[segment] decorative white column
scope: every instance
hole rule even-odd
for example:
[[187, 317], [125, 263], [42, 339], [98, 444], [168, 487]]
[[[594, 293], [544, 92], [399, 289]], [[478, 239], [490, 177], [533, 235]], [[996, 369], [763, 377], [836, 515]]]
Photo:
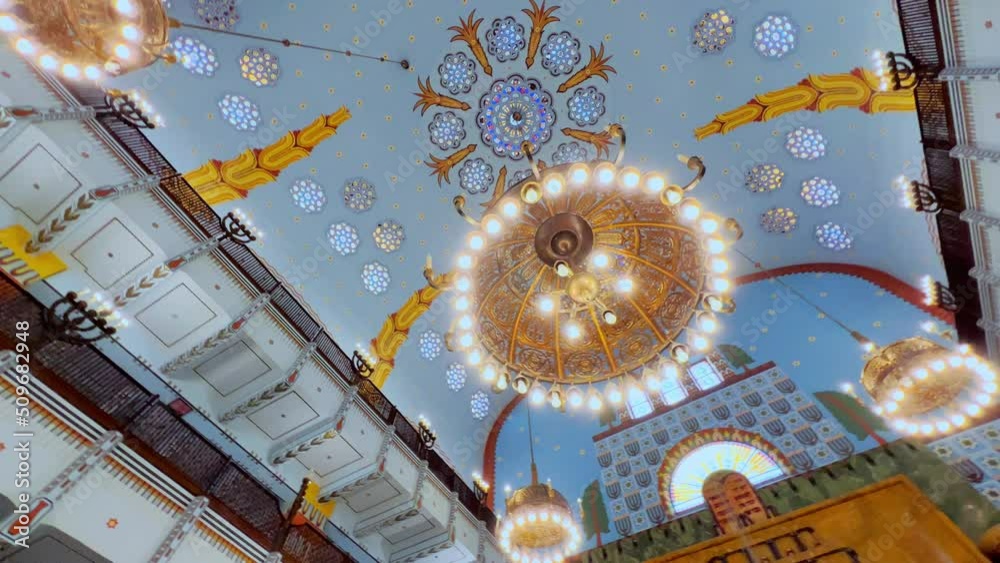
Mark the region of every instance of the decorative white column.
[[992, 80], [1000, 80], [1000, 67], [966, 67], [947, 67], [939, 73], [938, 78], [940, 81], [951, 82], [962, 82]]
[[186, 538], [195, 527], [197, 523], [208, 507], [210, 501], [205, 497], [195, 497], [190, 501], [181, 515], [149, 561], [153, 563], [168, 563]]
[[969, 275], [980, 282], [987, 285], [996, 286], [1000, 285], [1000, 275], [992, 272], [988, 269], [977, 266], [969, 270]]
[[[15, 511], [0, 524], [0, 535], [10, 540], [18, 538], [19, 528], [27, 530], [35, 528], [45, 515], [50, 512], [62, 496], [71, 490], [102, 462], [122, 440], [122, 434], [116, 431], [107, 431], [94, 444], [79, 456], [34, 496], [26, 511], [20, 511], [17, 505]], [[17, 453], [19, 444], [13, 448]]]
[[337, 437], [342, 429], [345, 422], [345, 418], [348, 410], [353, 404], [357, 394], [357, 387], [352, 387], [345, 396], [340, 406], [330, 421], [311, 434], [311, 437], [295, 442], [293, 446], [285, 449], [279, 454], [272, 458], [272, 464], [279, 465], [296, 458], [297, 456]]
[[252, 303], [231, 322], [227, 326], [194, 347], [185, 352], [161, 367], [161, 372], [169, 374], [186, 365], [223, 343], [240, 332], [250, 320], [250, 319], [270, 303], [271, 295], [266, 293], [257, 296]]
[[270, 552], [267, 557], [262, 563], [282, 563], [282, 554], [277, 552]]
[[72, 204], [65, 208], [43, 227], [38, 232], [25, 246], [25, 251], [32, 255], [43, 251], [50, 247], [58, 235], [64, 232], [70, 224], [78, 220], [87, 212], [99, 203], [114, 201], [124, 196], [144, 191], [158, 185], [161, 177], [157, 175], [151, 175], [127, 181], [116, 185], [100, 187], [87, 191]]
[[974, 146], [970, 145], [960, 144], [953, 148], [950, 152], [951, 157], [959, 160], [982, 161], [994, 163], [1000, 163], [1000, 150]]
[[282, 380], [247, 399], [221, 416], [220, 421], [227, 422], [245, 414], [252, 409], [265, 405], [284, 395], [290, 391], [298, 379], [300, 371], [311, 357], [317, 347], [315, 343], [310, 343], [300, 353], [291, 367], [286, 370]]
[[169, 259], [138, 279], [113, 299], [116, 307], [121, 308], [125, 306], [161, 281], [167, 278], [182, 267], [217, 248], [226, 237], [226, 233], [221, 233]]
[[1000, 325], [995, 321], [984, 318], [982, 318], [977, 321], [977, 325], [981, 328], [991, 336], [995, 337], [1000, 335]]

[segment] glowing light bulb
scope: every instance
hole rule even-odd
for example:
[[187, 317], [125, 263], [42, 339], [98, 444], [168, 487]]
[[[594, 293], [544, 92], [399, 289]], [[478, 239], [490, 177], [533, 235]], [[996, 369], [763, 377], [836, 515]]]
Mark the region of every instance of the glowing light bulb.
[[[558, 390], [554, 389], [549, 392], [548, 397], [549, 404], [554, 408], [558, 409], [562, 407], [562, 394]], [[548, 514], [543, 512], [542, 516], [542, 520], [548, 520]]]
[[926, 435], [933, 433], [934, 429], [933, 425], [929, 424], [930, 423], [926, 423], [920, 426], [920, 428], [921, 432]]
[[645, 176], [644, 183], [645, 189], [653, 193], [658, 193], [662, 191], [666, 188], [666, 181], [663, 175], [658, 173], [650, 173]]
[[727, 292], [730, 288], [731, 285], [728, 279], [722, 278], [714, 278], [711, 282], [711, 286], [714, 291], [722, 293]]
[[482, 351], [478, 349], [474, 349], [468, 353], [467, 361], [471, 365], [476, 366], [480, 364], [482, 360]]
[[671, 352], [673, 359], [681, 363], [687, 363], [690, 359], [690, 353], [688, 349], [685, 345], [681, 344], [677, 344], [672, 348]]
[[463, 348], [467, 348], [472, 346], [475, 341], [473, 335], [470, 333], [465, 333], [460, 336], [459, 341], [459, 345]]
[[520, 211], [519, 207], [516, 202], [512, 201], [506, 201], [502, 206], [502, 212], [505, 216], [509, 218], [513, 218], [517, 217]]
[[135, 11], [135, 7], [130, 0], [115, 0], [115, 9], [119, 12], [126, 15], [133, 15]]
[[893, 390], [890, 395], [895, 401], [902, 401], [904, 398], [904, 394], [902, 391], [897, 389], [898, 390]]
[[706, 350], [709, 346], [709, 340], [702, 335], [694, 333], [689, 333], [689, 342], [695, 350], [700, 351]]
[[53, 70], [57, 68], [58, 64], [57, 60], [52, 55], [46, 54], [39, 57], [39, 63], [42, 68], [46, 70]]
[[684, 193], [683, 189], [678, 186], [668, 186], [662, 195], [662, 199], [667, 205], [674, 206], [683, 201]]
[[729, 267], [728, 262], [724, 259], [716, 257], [711, 260], [711, 268], [713, 272], [718, 274], [722, 274], [728, 271]]
[[983, 406], [987, 406], [990, 404], [991, 400], [990, 396], [984, 393], [976, 395], [975, 400], [978, 403]]
[[24, 55], [30, 55], [35, 52], [35, 48], [31, 41], [25, 38], [19, 38], [15, 43], [15, 49], [20, 53]]
[[686, 199], [681, 204], [681, 218], [688, 222], [692, 222], [698, 219], [701, 213], [701, 205], [697, 200], [691, 199]]
[[575, 323], [571, 323], [566, 325], [565, 330], [566, 337], [572, 340], [578, 339], [581, 335], [581, 330], [580, 326]]
[[610, 264], [610, 260], [607, 254], [601, 253], [593, 255], [592, 262], [596, 268], [605, 268]]
[[945, 366], [944, 362], [940, 360], [938, 360], [931, 362], [930, 369], [936, 372], [940, 372], [944, 370]]
[[122, 27], [122, 34], [125, 39], [129, 41], [135, 42], [139, 40], [141, 36], [139, 29], [133, 25], [129, 24]]
[[602, 313], [602, 317], [605, 323], [609, 325], [615, 325], [618, 319], [616, 314], [610, 310], [606, 310]]
[[556, 263], [555, 270], [558, 276], [563, 277], [568, 277], [572, 274], [572, 270], [566, 262], [561, 261]]
[[469, 302], [468, 298], [464, 296], [461, 296], [454, 300], [454, 306], [456, 310], [461, 312], [466, 311], [469, 307]]
[[621, 174], [621, 186], [627, 189], [633, 189], [639, 186], [641, 176], [638, 170], [630, 167], [623, 170]]
[[469, 315], [463, 315], [460, 319], [458, 324], [461, 329], [466, 330], [471, 330], [473, 323], [472, 317]]
[[718, 254], [722, 253], [725, 249], [725, 244], [722, 240], [714, 238], [709, 238], [706, 242], [706, 247], [707, 251], [711, 254]]
[[972, 404], [970, 403], [965, 406], [964, 409], [967, 414], [972, 417], [976, 417], [981, 414], [982, 410], [978, 405]]
[[936, 423], [936, 427], [939, 432], [947, 432], [951, 429], [951, 425], [948, 422], [944, 421], [939, 421]]
[[497, 378], [496, 387], [497, 391], [502, 391], [506, 390], [509, 384], [508, 376], [504, 373], [500, 373]]
[[522, 199], [525, 203], [532, 204], [537, 203], [541, 198], [541, 192], [535, 184], [531, 184], [525, 186], [522, 190], [521, 195]]
[[542, 297], [539, 301], [539, 308], [542, 312], [549, 313], [553, 311], [555, 307], [554, 301], [552, 298], [545, 296], [547, 297]]
[[713, 234], [717, 232], [720, 225], [718, 219], [711, 217], [705, 217], [700, 221], [700, 226], [703, 232], [707, 234]]
[[886, 412], [891, 413], [895, 413], [898, 409], [898, 403], [894, 402], [895, 401], [891, 401], [886, 403], [884, 407]]
[[63, 65], [62, 70], [63, 75], [71, 79], [77, 79], [80, 75], [80, 71], [78, 67], [72, 64], [67, 63]]
[[587, 403], [589, 408], [593, 411], [598, 411], [602, 408], [603, 404], [600, 398], [597, 393], [592, 391], [588, 398]]
[[576, 186], [583, 186], [589, 179], [590, 171], [588, 165], [581, 163], [572, 165], [569, 171], [569, 182]]
[[485, 229], [488, 234], [493, 235], [500, 233], [502, 229], [502, 222], [496, 217], [488, 217], [484, 223]]
[[113, 48], [114, 53], [121, 59], [129, 59], [131, 56], [131, 49], [127, 45], [123, 44], [118, 44]]
[[623, 399], [623, 395], [621, 390], [616, 384], [612, 383], [608, 385], [607, 392], [607, 396], [609, 401], [614, 404], [620, 404]]
[[0, 31], [5, 32], [11, 32], [16, 31], [18, 27], [17, 22], [12, 16], [5, 14], [0, 15]]
[[458, 267], [462, 269], [467, 270], [472, 268], [474, 262], [472, 256], [464, 254], [458, 257], [457, 262]]
[[596, 178], [599, 185], [604, 186], [608, 186], [613, 182], [615, 175], [615, 167], [612, 163], [605, 162], [597, 166], [596, 173]]
[[[545, 398], [545, 390], [540, 384], [536, 384], [536, 385], [532, 387], [529, 397], [532, 404], [538, 405], [544, 402]], [[534, 514], [529, 515], [529, 521], [534, 521]]]
[[[84, 70], [84, 74], [88, 79], [93, 80], [97, 80], [102, 76], [100, 71], [97, 67], [90, 65], [92, 66], [87, 66]], [[258, 239], [262, 238], [259, 233], [257, 236]]]
[[914, 377], [919, 380], [925, 380], [929, 375], [928, 369], [920, 368], [915, 370], [913, 374]]
[[568, 402], [571, 407], [575, 408], [579, 408], [583, 404], [584, 400], [583, 393], [577, 388], [571, 388], [568, 393]]
[[616, 287], [619, 292], [625, 293], [632, 292], [634, 285], [631, 279], [627, 278], [622, 278], [616, 281]]
[[679, 375], [679, 369], [677, 365], [670, 363], [663, 365], [662, 372], [664, 377], [669, 380], [676, 380]]
[[471, 287], [471, 281], [469, 277], [464, 276], [457, 279], [455, 283], [455, 287], [458, 291], [463, 292], [468, 291]]
[[547, 192], [553, 195], [558, 195], [563, 189], [565, 182], [562, 176], [558, 174], [553, 174], [544, 179], [544, 187]]
[[495, 365], [491, 364], [488, 364], [483, 367], [481, 371], [481, 375], [484, 380], [488, 382], [492, 382], [496, 380], [497, 376], [497, 369]]
[[485, 238], [482, 234], [478, 233], [474, 233], [469, 237], [468, 242], [469, 248], [474, 251], [478, 251], [485, 247], [486, 242]]
[[964, 426], [967, 422], [966, 417], [959, 414], [951, 415], [951, 421], [956, 427], [960, 427]]
[[952, 367], [959, 367], [964, 363], [962, 358], [959, 356], [953, 356], [948, 358], [948, 364]]
[[710, 334], [715, 332], [718, 328], [718, 324], [714, 315], [707, 312], [703, 312], [698, 315], [698, 319], [697, 321], [699, 329]]

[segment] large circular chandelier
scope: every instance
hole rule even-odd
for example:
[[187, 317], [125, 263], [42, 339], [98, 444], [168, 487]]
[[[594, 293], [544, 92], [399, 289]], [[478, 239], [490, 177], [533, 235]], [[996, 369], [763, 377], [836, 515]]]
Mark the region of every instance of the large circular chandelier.
[[66, 78], [99, 80], [108, 76], [118, 76], [149, 65], [161, 58], [173, 61], [174, 55], [163, 53], [168, 45], [168, 34], [171, 24], [161, 0], [0, 0], [0, 30], [8, 35], [15, 50], [48, 71], [58, 72]]
[[495, 197], [480, 221], [467, 216], [462, 195], [456, 198], [456, 209], [478, 229], [467, 236], [467, 250], [458, 256], [454, 305], [458, 313], [449, 338], [450, 347], [466, 351], [468, 363], [479, 368], [484, 379], [499, 392], [510, 386], [536, 403], [548, 402], [554, 407], [587, 405], [598, 411], [606, 401], [620, 403], [631, 385], [659, 388], [664, 374], [673, 374], [695, 354], [709, 350], [711, 336], [720, 326], [716, 315], [734, 311], [724, 254], [729, 244], [743, 234], [736, 221], [712, 215], [689, 193], [706, 173], [699, 157], [679, 157], [697, 176], [685, 186], [669, 183], [664, 173], [621, 166], [625, 144], [624, 129], [612, 124], [608, 132], [620, 140], [617, 160], [567, 164], [539, 170], [527, 142], [521, 149], [531, 163], [533, 175]]
[[948, 433], [966, 426], [971, 420], [984, 414], [993, 401], [997, 390], [996, 373], [991, 365], [972, 353], [968, 344], [949, 349], [923, 337], [909, 337], [874, 351], [862, 372], [861, 383], [875, 401], [875, 412], [888, 420], [895, 430], [905, 434], [929, 436]]
[[533, 563], [558, 563], [571, 554], [579, 547], [581, 532], [574, 518], [570, 505], [562, 495], [547, 483], [538, 483], [537, 472], [532, 471], [532, 484], [516, 490], [506, 499], [506, 515], [499, 531], [501, 548], [514, 562]]

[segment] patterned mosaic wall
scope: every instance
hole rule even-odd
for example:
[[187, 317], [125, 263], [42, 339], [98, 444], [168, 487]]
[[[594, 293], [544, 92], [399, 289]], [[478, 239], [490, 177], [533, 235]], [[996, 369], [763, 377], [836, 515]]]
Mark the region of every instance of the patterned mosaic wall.
[[996, 507], [1000, 509], [1000, 419], [953, 435], [930, 444], [930, 449], [959, 473], [979, 492], [991, 501]]
[[846, 436], [844, 428], [821, 408], [776, 366], [771, 369], [673, 410], [596, 441], [597, 458], [601, 468], [601, 481], [616, 531], [623, 537], [657, 525], [668, 519], [667, 509], [661, 499], [658, 473], [664, 458], [673, 447], [693, 434], [710, 429], [719, 429], [717, 440], [745, 441], [747, 433], [754, 434], [769, 443], [789, 460], [795, 473], [807, 471], [854, 454], [854, 443]]

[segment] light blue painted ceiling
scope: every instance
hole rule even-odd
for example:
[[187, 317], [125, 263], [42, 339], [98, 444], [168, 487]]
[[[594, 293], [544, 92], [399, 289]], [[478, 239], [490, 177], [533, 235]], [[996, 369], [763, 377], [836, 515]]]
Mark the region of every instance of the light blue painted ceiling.
[[[555, 121], [539, 155], [549, 163], [575, 155], [563, 128], [596, 131], [614, 121], [624, 125], [630, 137], [626, 162], [647, 169], [661, 169], [684, 182], [689, 174], [675, 159], [677, 153], [701, 155], [709, 173], [695, 194], [717, 213], [739, 218], [747, 233], [738, 247], [768, 268], [807, 262], [848, 262], [884, 270], [913, 284], [921, 274], [943, 272], [925, 218], [893, 206], [892, 180], [904, 172], [919, 177], [922, 152], [914, 113], [869, 115], [849, 108], [825, 113], [802, 112], [697, 142], [692, 130], [759, 94], [795, 85], [809, 74], [838, 74], [869, 65], [871, 49], [902, 49], [899, 27], [890, 1], [803, 2], [787, 0], [700, 3], [598, 0], [562, 2], [544, 36], [566, 33], [539, 50], [537, 63], [528, 70], [516, 36], [527, 42], [532, 22], [520, 11], [530, 3], [419, 0], [353, 3], [310, 0], [295, 2], [237, 2], [222, 0], [174, 0], [170, 14], [183, 22], [202, 24], [196, 6], [234, 30], [411, 62], [409, 67], [269, 43], [249, 38], [181, 28], [173, 33], [205, 43], [183, 40], [194, 64], [140, 72], [120, 79], [122, 84], [141, 86], [168, 123], [150, 137], [180, 170], [193, 169], [211, 158], [226, 160], [245, 148], [263, 145], [345, 104], [353, 115], [336, 136], [238, 204], [222, 204], [220, 212], [241, 206], [267, 234], [257, 251], [294, 284], [345, 350], [374, 337], [385, 318], [425, 283], [421, 268], [429, 254], [440, 272], [450, 267], [469, 227], [454, 212], [450, 199], [464, 192], [474, 208], [490, 198], [493, 177], [504, 164], [511, 175], [526, 168], [524, 161], [496, 155], [477, 128], [478, 99], [493, 82], [518, 73], [550, 94]], [[443, 301], [421, 320], [400, 353], [385, 392], [410, 417], [424, 412], [439, 430], [441, 446], [465, 475], [476, 467], [489, 422], [509, 398], [488, 395], [490, 413], [482, 423], [473, 420], [470, 401], [483, 386], [471, 369], [463, 387], [449, 388], [445, 372], [462, 357], [445, 350], [429, 361], [419, 355], [419, 337], [425, 330], [446, 331], [453, 314]], [[755, 27], [769, 16], [786, 16], [795, 26], [795, 49], [783, 57], [763, 57], [754, 46]], [[691, 45], [696, 22], [721, 7], [735, 18], [732, 38], [721, 51], [705, 54]], [[494, 72], [490, 78], [475, 61], [476, 82], [463, 92], [473, 53], [448, 30], [473, 10], [485, 20], [478, 32]], [[827, 155], [815, 161], [795, 159], [785, 148], [785, 133], [800, 125], [822, 133]], [[557, 87], [589, 59], [589, 47], [603, 44], [615, 72], [559, 93]], [[425, 163], [428, 152], [440, 158], [471, 143], [479, 144], [464, 174], [456, 167], [440, 188]], [[741, 170], [758, 163], [774, 164], [785, 173], [781, 189], [755, 194], [745, 188]], [[428, 78], [437, 92], [468, 102], [470, 109], [414, 111], [418, 79]], [[827, 222], [850, 228], [852, 247], [838, 252], [819, 246], [814, 230]], [[760, 215], [773, 207], [795, 212], [798, 227], [786, 235], [764, 232]], [[799, 192], [811, 179], [813, 202], [831, 204], [834, 185], [839, 197], [831, 207], [809, 205]], [[262, 66], [248, 78], [241, 76], [240, 61], [245, 55]], [[354, 210], [344, 204], [345, 182], [354, 182]], [[360, 177], [375, 188], [374, 202], [367, 198]], [[575, 64], [572, 39], [579, 40], [582, 61]], [[749, 265], [736, 261], [736, 274], [750, 272]], [[337, 224], [335, 245], [328, 242], [328, 231]], [[581, 144], [587, 158], [595, 158], [594, 148]], [[605, 112], [594, 111], [602, 94]], [[428, 139], [432, 123], [438, 147]], [[224, 119], [237, 115], [239, 128]], [[823, 232], [838, 242], [836, 229]], [[443, 85], [439, 65], [449, 73]], [[570, 104], [577, 87], [585, 91]], [[741, 309], [763, 306], [740, 302]]]

